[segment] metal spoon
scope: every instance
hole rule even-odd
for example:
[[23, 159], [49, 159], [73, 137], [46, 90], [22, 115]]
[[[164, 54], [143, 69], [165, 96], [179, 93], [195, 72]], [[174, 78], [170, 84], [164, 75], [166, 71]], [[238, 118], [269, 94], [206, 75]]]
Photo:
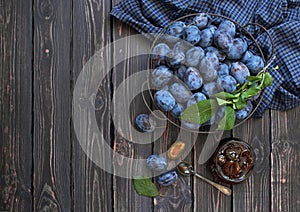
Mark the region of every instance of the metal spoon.
[[187, 162], [183, 161], [177, 165], [177, 169], [179, 173], [185, 176], [189, 176], [193, 175], [212, 185], [213, 186], [226, 195], [230, 196], [232, 194], [232, 190], [229, 188], [222, 185], [216, 183], [202, 176], [195, 172], [192, 165]]

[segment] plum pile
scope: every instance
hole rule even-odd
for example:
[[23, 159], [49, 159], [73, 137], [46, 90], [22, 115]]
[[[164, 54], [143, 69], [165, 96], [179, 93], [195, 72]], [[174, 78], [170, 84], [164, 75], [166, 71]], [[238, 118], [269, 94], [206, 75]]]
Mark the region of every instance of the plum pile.
[[[176, 118], [189, 106], [203, 100], [208, 99], [217, 93], [224, 91], [228, 93], [233, 93], [247, 81], [249, 76], [254, 76], [264, 68], [264, 62], [262, 58], [249, 48], [251, 44], [248, 38], [241, 33], [236, 25], [229, 20], [222, 19], [218, 18], [214, 20], [209, 14], [202, 13], [183, 21], [177, 21], [170, 24], [154, 46], [153, 45], [151, 56], [151, 63], [153, 70], [150, 77], [151, 87], [155, 89], [154, 100], [157, 106], [164, 112], [168, 112]], [[221, 120], [225, 112], [224, 107], [220, 107], [207, 123], [201, 124], [190, 123], [181, 119], [181, 123], [185, 126], [192, 129], [196, 129], [204, 125], [212, 125]], [[253, 109], [252, 101], [248, 101], [245, 107], [240, 110], [236, 110], [236, 119], [243, 119], [247, 118]]]

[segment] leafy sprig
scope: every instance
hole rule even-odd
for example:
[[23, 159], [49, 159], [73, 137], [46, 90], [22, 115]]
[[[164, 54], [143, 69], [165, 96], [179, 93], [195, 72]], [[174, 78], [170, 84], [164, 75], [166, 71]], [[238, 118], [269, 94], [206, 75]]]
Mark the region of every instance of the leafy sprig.
[[154, 197], [158, 195], [159, 193], [157, 188], [153, 182], [152, 182], [150, 178], [139, 176], [135, 176], [133, 179], [134, 187], [137, 193], [140, 195], [151, 197]]
[[[199, 124], [203, 124], [211, 119], [212, 116], [217, 110], [220, 106], [225, 106], [225, 115], [220, 121], [218, 125], [218, 130], [229, 130], [233, 129], [235, 122], [235, 111], [243, 109], [245, 106], [247, 101], [253, 97], [258, 95], [262, 90], [271, 85], [273, 80], [271, 75], [266, 70], [274, 60], [275, 56], [268, 65], [260, 72], [255, 76], [249, 76], [247, 81], [243, 85], [239, 85], [236, 91], [232, 93], [224, 92], [220, 92], [214, 95], [209, 99], [200, 101], [196, 104], [192, 105], [185, 110], [182, 114], [180, 118], [191, 123]], [[277, 71], [278, 67], [277, 66], [272, 69]]]

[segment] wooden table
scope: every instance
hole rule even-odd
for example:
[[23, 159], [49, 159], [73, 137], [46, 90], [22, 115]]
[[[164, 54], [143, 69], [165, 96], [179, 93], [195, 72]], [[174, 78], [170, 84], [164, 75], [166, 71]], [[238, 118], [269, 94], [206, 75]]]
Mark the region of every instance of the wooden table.
[[[118, 1], [82, 0], [45, 0], [23, 1], [12, 0], [0, 2], [0, 96], [1, 105], [0, 110], [0, 211], [141, 211], [284, 211], [300, 211], [300, 151], [299, 144], [300, 132], [299, 127], [300, 107], [287, 112], [267, 111], [261, 119], [252, 119], [230, 132], [226, 132], [222, 137], [235, 136], [250, 142], [257, 155], [257, 161], [253, 175], [246, 182], [232, 186], [233, 195], [229, 197], [222, 194], [207, 184], [195, 178], [180, 178], [177, 184], [160, 192], [169, 194], [165, 197], [148, 198], [140, 196], [134, 191], [132, 180], [115, 176], [104, 171], [89, 159], [80, 146], [73, 128], [72, 107], [73, 89], [83, 66], [99, 49], [112, 42], [122, 38], [127, 39], [124, 45], [118, 48], [113, 46], [112, 59], [122, 54], [129, 55], [136, 48], [150, 48], [150, 42], [148, 46], [131, 45], [136, 41], [126, 36], [137, 34], [133, 29], [112, 18], [108, 13]], [[124, 139], [115, 129], [110, 116], [110, 98], [122, 81], [137, 69], [141, 70], [146, 67], [147, 57], [137, 57], [122, 63], [113, 68], [103, 85], [99, 88], [95, 104], [97, 113], [93, 114], [86, 113], [78, 126], [84, 126], [89, 117], [96, 114], [100, 129], [104, 131], [113, 154], [118, 153], [130, 158], [145, 158], [152, 153], [164, 152], [173, 141], [176, 131], [171, 125], [161, 138], [149, 148], [137, 145]], [[186, 159], [193, 162], [196, 170], [208, 178], [212, 178], [208, 165], [196, 163], [204, 144], [205, 135], [199, 135], [196, 144]], [[132, 108], [135, 114], [147, 110], [139, 95]], [[112, 166], [115, 170], [120, 166], [129, 166], [126, 176], [130, 177], [132, 166], [121, 160], [113, 160]], [[97, 141], [93, 145], [97, 149]]]

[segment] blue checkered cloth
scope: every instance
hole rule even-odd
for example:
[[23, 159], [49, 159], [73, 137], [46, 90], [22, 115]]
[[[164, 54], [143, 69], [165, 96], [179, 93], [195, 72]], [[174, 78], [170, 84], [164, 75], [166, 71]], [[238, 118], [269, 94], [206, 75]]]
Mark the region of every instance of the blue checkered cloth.
[[[273, 85], [267, 88], [261, 103], [256, 112], [255, 116], [262, 116], [266, 109], [287, 110], [300, 105], [300, 0], [268, 0], [264, 1], [254, 0], [229, 0], [225, 1], [219, 0], [129, 0], [124, 0], [113, 7], [111, 14], [120, 20], [128, 24], [142, 34], [152, 33], [157, 34], [170, 22], [185, 15], [193, 13], [206, 12], [223, 15], [228, 17], [244, 25], [251, 22], [258, 23], [268, 29], [273, 39], [275, 46], [276, 61], [273, 63], [279, 65], [279, 70], [269, 70], [274, 80]], [[257, 34], [256, 38], [263, 49], [267, 50], [267, 54], [271, 52], [270, 40], [265, 32], [257, 33], [257, 28], [253, 25], [253, 29], [249, 29]]]

